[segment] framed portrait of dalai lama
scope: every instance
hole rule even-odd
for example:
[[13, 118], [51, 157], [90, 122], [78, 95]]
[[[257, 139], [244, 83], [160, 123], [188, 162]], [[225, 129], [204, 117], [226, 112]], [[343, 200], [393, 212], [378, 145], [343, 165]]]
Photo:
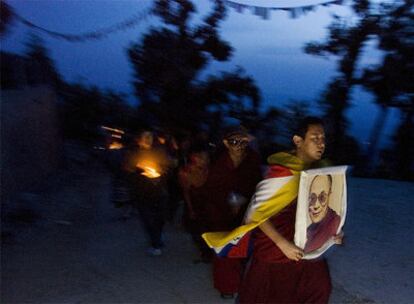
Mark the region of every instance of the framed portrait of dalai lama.
[[346, 218], [347, 200], [346, 174], [347, 166], [337, 166], [318, 169], [305, 170], [301, 172], [297, 206], [295, 230], [295, 244], [304, 250], [304, 259], [311, 259], [319, 257], [334, 244], [333, 237], [340, 232]]

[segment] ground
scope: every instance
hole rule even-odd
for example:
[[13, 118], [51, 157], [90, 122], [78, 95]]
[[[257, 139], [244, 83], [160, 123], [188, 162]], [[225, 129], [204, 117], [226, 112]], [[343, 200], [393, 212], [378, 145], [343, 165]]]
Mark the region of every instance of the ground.
[[[106, 167], [94, 157], [86, 155], [73, 159], [68, 159], [65, 168], [61, 168], [58, 174], [45, 182], [47, 186], [40, 191], [22, 194], [15, 199], [3, 215], [1, 259], [1, 303], [232, 303], [232, 300], [222, 300], [212, 286], [210, 264], [194, 263], [197, 255], [190, 238], [181, 228], [178, 221], [168, 224], [165, 233], [166, 249], [161, 257], [148, 257], [145, 252], [147, 245], [138, 219], [120, 220], [122, 212], [110, 203], [111, 177]], [[414, 187], [413, 183], [350, 178], [349, 183], [349, 195], [348, 218], [344, 229], [346, 236], [344, 246], [330, 249], [328, 255], [334, 288], [330, 303], [410, 303], [414, 302], [413, 273], [413, 209]]]

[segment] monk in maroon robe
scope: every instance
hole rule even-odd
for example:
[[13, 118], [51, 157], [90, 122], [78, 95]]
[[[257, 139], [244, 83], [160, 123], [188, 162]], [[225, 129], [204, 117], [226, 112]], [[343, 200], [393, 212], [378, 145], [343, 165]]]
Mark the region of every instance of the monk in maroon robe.
[[[204, 192], [208, 198], [205, 202], [204, 209], [205, 219], [207, 223], [207, 231], [211, 232], [231, 230], [241, 224], [243, 216], [250, 198], [254, 192], [256, 185], [261, 179], [261, 169], [260, 158], [257, 152], [249, 147], [249, 136], [243, 128], [235, 128], [228, 131], [225, 135], [223, 141], [225, 148], [211, 168], [209, 174], [207, 181], [203, 187]], [[219, 257], [215, 256], [213, 262], [213, 272], [214, 286], [221, 294], [222, 298], [232, 298], [238, 291], [241, 279], [244, 259]]]
[[[328, 303], [331, 290], [331, 281], [328, 266], [325, 259], [303, 260], [304, 251], [293, 243], [295, 229], [296, 207], [296, 198], [281, 211], [263, 223], [253, 231], [253, 253], [242, 282], [239, 293], [239, 303]], [[279, 177], [290, 176], [299, 163], [306, 168], [320, 160], [325, 150], [325, 134], [321, 119], [313, 118], [304, 119], [293, 138], [295, 149], [292, 153], [292, 163], [283, 163], [283, 157], [269, 157], [271, 169], [269, 171], [270, 177]], [[342, 234], [334, 240], [339, 244], [342, 240]]]

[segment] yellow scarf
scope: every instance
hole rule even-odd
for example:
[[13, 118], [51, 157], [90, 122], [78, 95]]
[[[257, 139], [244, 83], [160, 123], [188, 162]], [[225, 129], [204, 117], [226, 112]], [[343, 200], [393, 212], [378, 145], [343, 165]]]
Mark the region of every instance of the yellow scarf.
[[238, 227], [231, 231], [221, 232], [209, 232], [202, 235], [207, 244], [219, 254], [225, 248], [229, 245], [235, 246], [244, 235], [278, 213], [288, 205], [296, 198], [298, 194], [300, 171], [305, 170], [305, 165], [303, 161], [291, 154], [285, 152], [281, 152], [269, 156], [267, 160], [270, 165], [281, 165], [290, 169], [292, 175], [287, 177], [281, 177], [269, 178], [262, 181], [257, 185], [255, 194], [252, 198], [245, 216], [245, 224]]

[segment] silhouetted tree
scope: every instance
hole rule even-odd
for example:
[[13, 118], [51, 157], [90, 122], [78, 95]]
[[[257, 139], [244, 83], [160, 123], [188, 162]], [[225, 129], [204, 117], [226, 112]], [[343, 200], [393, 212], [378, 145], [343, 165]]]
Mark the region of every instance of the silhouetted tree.
[[153, 12], [162, 19], [163, 23], [159, 28], [152, 28], [143, 38], [141, 42], [132, 44], [127, 51], [134, 70], [134, 84], [140, 103], [141, 113], [145, 113], [147, 121], [155, 121], [163, 127], [173, 133], [182, 130], [194, 130], [199, 129], [201, 124], [207, 124], [212, 128], [220, 128], [224, 116], [232, 115], [247, 118], [257, 114], [257, 110], [259, 103], [259, 94], [253, 80], [238, 71], [231, 73], [223, 73], [218, 76], [206, 77], [204, 81], [200, 78], [200, 74], [211, 61], [228, 61], [232, 53], [231, 45], [221, 39], [218, 30], [219, 24], [225, 17], [226, 9], [222, 1], [214, 1], [212, 11], [204, 18], [200, 24], [195, 24], [190, 18], [195, 12], [195, 8], [191, 1], [185, 0], [156, 0]]
[[92, 141], [99, 137], [99, 127], [104, 120], [104, 108], [103, 95], [97, 87], [90, 87], [80, 84], [65, 84], [61, 92], [62, 103], [61, 103], [59, 108], [60, 112], [60, 119], [62, 124], [63, 134], [65, 137], [73, 139], [80, 139], [86, 141]]
[[402, 179], [414, 181], [414, 143], [413, 145], [414, 137], [414, 109], [402, 112], [402, 118], [400, 124], [396, 129], [395, 134], [392, 139], [394, 144], [390, 147], [388, 147], [380, 152], [378, 165], [375, 172], [375, 176], [382, 178]]
[[[378, 144], [390, 107], [405, 108], [413, 108], [414, 72], [414, 55], [413, 41], [414, 33], [412, 25], [414, 21], [413, 1], [409, 0], [374, 5], [367, 0], [354, 0], [353, 9], [358, 19], [350, 24], [346, 19], [335, 16], [334, 21], [329, 28], [329, 37], [326, 43], [310, 43], [305, 47], [308, 53], [319, 55], [335, 55], [339, 57], [338, 75], [329, 85], [322, 99], [326, 112], [326, 121], [330, 121], [336, 142], [333, 143], [332, 155], [340, 160], [345, 160], [348, 154], [349, 140], [346, 135], [347, 122], [344, 115], [349, 105], [350, 92], [354, 85], [360, 85], [372, 92], [380, 111], [374, 123], [369, 141], [370, 145], [366, 152], [364, 164], [369, 164], [370, 160], [375, 157]], [[383, 60], [377, 65], [365, 67], [360, 65], [359, 61], [364, 45], [369, 41], [377, 41], [378, 49], [383, 52]]]
[[397, 130], [397, 131], [393, 138], [395, 143], [393, 151], [392, 150], [395, 161], [395, 167], [393, 168], [396, 175], [399, 178], [414, 181], [414, 108], [410, 108], [412, 109], [403, 113], [403, 118], [401, 123]]
[[26, 44], [26, 49], [25, 54], [29, 59], [28, 74], [27, 72], [28, 82], [30, 85], [43, 84], [49, 84], [58, 89], [62, 82], [61, 76], [58, 72], [55, 64], [51, 58], [48, 50], [45, 45], [43, 39], [37, 35], [31, 34], [27, 43]]
[[[323, 56], [333, 55], [338, 57], [338, 75], [329, 84], [322, 97], [321, 102], [325, 112], [324, 117], [328, 132], [328, 137], [333, 139], [330, 146], [331, 157], [336, 161], [344, 164], [349, 161], [350, 152], [355, 153], [358, 151], [349, 151], [349, 142], [354, 141], [346, 132], [348, 125], [348, 121], [345, 114], [350, 105], [350, 96], [352, 87], [356, 82], [358, 64], [361, 57], [364, 45], [376, 24], [376, 17], [370, 16], [370, 8], [369, 1], [365, 0], [355, 0], [353, 4], [353, 8], [356, 14], [356, 20], [351, 24], [344, 18], [338, 16], [334, 16], [334, 21], [329, 27], [329, 37], [325, 43], [308, 43], [304, 49], [308, 53]], [[358, 147], [353, 145], [354, 148]]]
[[107, 91], [102, 93], [103, 113], [103, 119], [102, 123], [109, 126], [124, 129], [134, 129], [134, 121], [137, 117], [136, 109], [132, 106], [126, 101], [126, 97], [122, 94], [109, 90]]
[[[244, 75], [243, 69], [239, 68], [232, 72], [224, 72], [217, 76], [211, 76], [204, 82], [199, 84], [197, 88], [197, 98], [202, 106], [198, 116], [205, 122], [212, 126], [212, 133], [218, 133], [220, 128], [226, 123], [226, 118], [231, 117], [239, 120], [252, 132], [256, 132], [261, 126], [257, 121], [262, 119], [258, 110], [260, 103], [260, 95], [258, 89], [254, 83], [253, 79]], [[214, 129], [215, 125], [219, 129]]]
[[0, 38], [8, 31], [11, 24], [13, 20], [13, 9], [3, 0], [1, 0], [0, 3]]
[[[383, 4], [377, 18], [378, 18], [376, 32], [377, 38], [379, 42], [378, 47], [384, 54], [383, 59], [380, 64], [366, 68], [359, 82], [374, 94], [376, 102], [380, 110], [376, 118], [369, 140], [370, 144], [367, 155], [370, 156], [375, 155], [380, 137], [390, 109], [391, 107], [400, 108], [403, 113], [403, 117], [410, 116], [414, 105], [414, 1], [398, 1], [392, 4]], [[409, 120], [403, 122], [402, 125], [406, 125]]]

